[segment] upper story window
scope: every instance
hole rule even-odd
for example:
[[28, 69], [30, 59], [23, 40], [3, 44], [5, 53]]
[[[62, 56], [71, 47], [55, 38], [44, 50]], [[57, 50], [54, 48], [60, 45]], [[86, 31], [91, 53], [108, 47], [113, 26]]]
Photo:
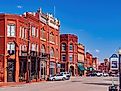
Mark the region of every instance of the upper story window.
[[12, 42], [11, 42], [7, 44], [7, 50], [8, 54], [13, 55], [11, 54], [15, 54], [15, 44]]
[[32, 51], [36, 51], [36, 44], [32, 44], [32, 48], [31, 49]]
[[41, 47], [41, 53], [45, 53], [45, 46], [43, 44]]
[[41, 37], [42, 39], [46, 39], [44, 27], [43, 29], [42, 27], [41, 32]]
[[66, 44], [64, 43], [62, 43], [62, 51], [66, 51]]
[[51, 31], [50, 36], [50, 38], [49, 38], [51, 42], [54, 42], [54, 35]]
[[69, 49], [70, 50], [72, 51], [73, 49], [73, 44], [70, 44]]
[[51, 48], [50, 53], [50, 57], [54, 57], [54, 50], [55, 49]]
[[36, 32], [35, 27], [32, 27], [32, 36], [36, 37], [34, 36], [36, 36]]
[[10, 24], [8, 25], [7, 26], [7, 36], [10, 37], [15, 37], [15, 25], [14, 24]]
[[20, 33], [19, 31], [20, 35], [20, 38], [26, 38], [26, 32], [27, 34], [26, 29], [27, 28], [21, 27], [20, 28]]
[[69, 59], [72, 63], [73, 59], [73, 55], [69, 55]]
[[66, 55], [64, 54], [63, 53], [61, 57], [62, 61], [66, 61]]
[[26, 51], [27, 53], [27, 46], [25, 45], [19, 45], [19, 55], [22, 56], [26, 56], [28, 55], [24, 52]]

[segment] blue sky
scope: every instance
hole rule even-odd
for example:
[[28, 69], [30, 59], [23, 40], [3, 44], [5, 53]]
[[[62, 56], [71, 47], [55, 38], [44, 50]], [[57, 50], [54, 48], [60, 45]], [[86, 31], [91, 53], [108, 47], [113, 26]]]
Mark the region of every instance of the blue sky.
[[0, 5], [0, 12], [11, 13], [22, 14], [23, 12], [30, 11], [35, 11], [40, 7], [42, 8], [44, 12], [46, 12], [53, 13], [54, 9], [54, 5], [56, 7], [55, 10], [55, 16], [60, 19], [61, 23], [61, 33], [73, 33], [77, 35], [79, 39], [79, 42], [85, 45], [87, 51], [91, 52], [93, 55], [98, 57], [101, 61], [105, 58], [107, 58], [109, 57], [118, 50], [119, 47], [121, 47], [121, 0], [1, 0]]

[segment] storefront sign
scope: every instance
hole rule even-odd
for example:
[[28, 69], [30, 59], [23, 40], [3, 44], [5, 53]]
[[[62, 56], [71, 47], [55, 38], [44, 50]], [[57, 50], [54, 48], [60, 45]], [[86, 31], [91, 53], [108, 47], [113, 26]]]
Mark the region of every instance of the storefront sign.
[[118, 70], [118, 56], [115, 54], [113, 54], [110, 58], [110, 64], [111, 70]]

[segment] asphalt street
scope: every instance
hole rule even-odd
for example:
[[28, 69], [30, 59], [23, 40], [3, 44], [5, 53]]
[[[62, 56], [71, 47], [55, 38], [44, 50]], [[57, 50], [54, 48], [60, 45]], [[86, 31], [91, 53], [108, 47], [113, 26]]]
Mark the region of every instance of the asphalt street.
[[118, 85], [118, 78], [114, 77], [116, 78], [108, 77], [73, 77], [69, 80], [65, 81], [56, 81], [40, 82], [27, 84], [14, 86], [8, 87], [2, 87], [1, 86], [0, 91], [108, 91], [108, 88], [111, 84], [112, 86], [112, 78], [114, 82], [114, 84]]

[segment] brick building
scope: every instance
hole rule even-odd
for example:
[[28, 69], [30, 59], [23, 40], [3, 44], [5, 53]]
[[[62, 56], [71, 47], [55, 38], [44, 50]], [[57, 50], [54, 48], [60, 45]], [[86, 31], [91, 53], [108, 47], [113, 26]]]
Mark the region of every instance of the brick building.
[[60, 55], [61, 65], [61, 69], [59, 70], [64, 71], [71, 72], [73, 76], [78, 74], [77, 64], [78, 56], [77, 52], [78, 50], [77, 51], [78, 43], [78, 37], [76, 35], [70, 34], [61, 34], [60, 37]]
[[99, 64], [98, 69], [98, 71], [106, 73], [109, 73], [110, 71], [110, 63], [108, 59], [104, 59], [104, 61], [103, 62]]
[[86, 53], [85, 57], [86, 55], [85, 60], [85, 66], [86, 68], [93, 67], [93, 62], [92, 58], [93, 58], [92, 54], [88, 52], [86, 52]]
[[93, 70], [98, 70], [98, 68], [99, 62], [97, 61], [99, 61], [97, 57], [93, 57], [92, 59], [93, 63], [93, 66], [91, 66], [95, 69]]
[[78, 46], [78, 69], [79, 73], [78, 71], [79, 75], [84, 75], [85, 69], [84, 65], [85, 66], [84, 64], [85, 60], [85, 46], [79, 43]]
[[60, 44], [59, 46], [60, 39], [59, 32], [60, 22], [50, 14], [44, 14], [40, 8], [37, 12], [27, 12], [22, 15], [8, 14], [0, 14], [0, 39], [1, 43], [0, 48], [0, 80], [3, 82], [11, 82], [28, 81], [32, 81], [35, 79], [37, 80], [46, 79], [48, 75], [53, 74], [54, 74], [59, 71], [58, 70], [57, 65], [60, 59]]

